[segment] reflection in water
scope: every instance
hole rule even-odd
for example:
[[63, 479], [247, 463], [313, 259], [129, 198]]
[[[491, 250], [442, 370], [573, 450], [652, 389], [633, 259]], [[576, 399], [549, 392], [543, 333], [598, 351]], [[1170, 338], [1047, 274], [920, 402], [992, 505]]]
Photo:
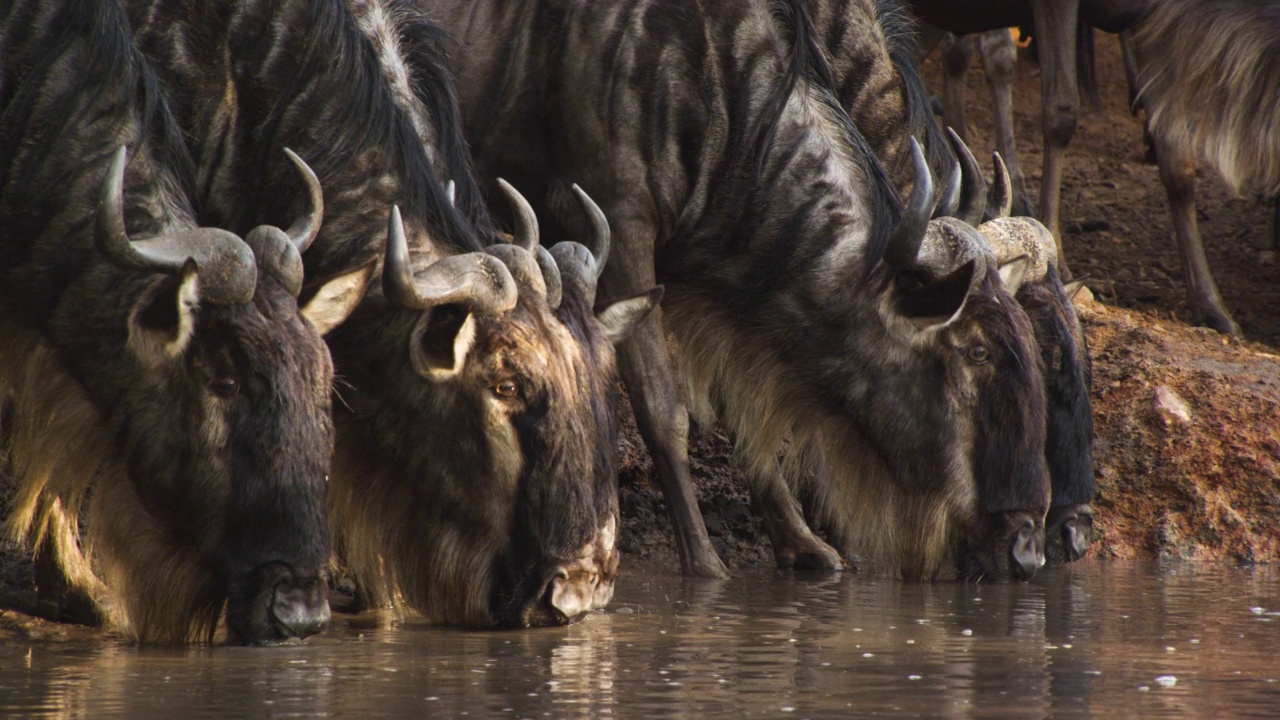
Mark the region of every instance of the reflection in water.
[[109, 641], [73, 644], [0, 642], [0, 716], [100, 717], [107, 713], [132, 717], [346, 717], [416, 713], [431, 717], [820, 717], [885, 714], [956, 718], [993, 716], [1132, 717], [1268, 716], [1280, 707], [1280, 576], [1276, 570], [1088, 561], [1078, 567], [1048, 571], [1033, 583], [1008, 585], [918, 584], [855, 576], [810, 576], [761, 571], [714, 583], [632, 572], [622, 574], [613, 606], [569, 628], [483, 633], [430, 628], [412, 621], [391, 629], [371, 628], [365, 618], [339, 618], [328, 634], [302, 645], [277, 648], [140, 649]]

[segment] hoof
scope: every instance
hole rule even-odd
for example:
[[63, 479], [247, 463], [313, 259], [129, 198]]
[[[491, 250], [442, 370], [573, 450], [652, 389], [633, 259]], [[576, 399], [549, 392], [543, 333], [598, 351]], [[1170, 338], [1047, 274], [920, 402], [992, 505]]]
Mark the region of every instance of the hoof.
[[827, 571], [841, 571], [847, 568], [843, 559], [835, 549], [816, 537], [811, 537], [811, 543], [804, 547], [789, 547], [775, 550], [775, 559], [779, 569], [788, 569]]

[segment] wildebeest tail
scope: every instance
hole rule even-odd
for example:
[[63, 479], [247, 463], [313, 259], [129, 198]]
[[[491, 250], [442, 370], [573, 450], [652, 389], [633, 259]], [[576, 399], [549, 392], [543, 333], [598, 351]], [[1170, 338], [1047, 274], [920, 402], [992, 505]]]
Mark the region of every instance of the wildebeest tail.
[[1249, 0], [1166, 0], [1155, 4], [1136, 24], [1134, 38], [1139, 60], [1140, 94], [1152, 133], [1199, 153], [1238, 192], [1274, 197], [1280, 194], [1280, 113], [1275, 109], [1280, 101], [1280, 5]]

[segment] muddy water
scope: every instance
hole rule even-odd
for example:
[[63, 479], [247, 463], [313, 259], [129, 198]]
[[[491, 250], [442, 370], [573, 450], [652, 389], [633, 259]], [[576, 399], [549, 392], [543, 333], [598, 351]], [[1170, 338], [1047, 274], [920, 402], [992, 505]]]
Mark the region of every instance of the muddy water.
[[613, 606], [568, 629], [483, 633], [427, 628], [411, 622], [381, 630], [360, 617], [340, 617], [328, 634], [301, 646], [271, 648], [137, 649], [109, 639], [85, 643], [4, 643], [0, 648], [0, 716], [217, 718], [244, 717], [355, 717], [390, 714], [430, 717], [829, 717], [883, 715], [937, 717], [1235, 717], [1280, 715], [1280, 569], [1087, 561], [1020, 585], [907, 584], [858, 576], [812, 577], [763, 570], [743, 573], [724, 583], [695, 582], [634, 569], [623, 576]]

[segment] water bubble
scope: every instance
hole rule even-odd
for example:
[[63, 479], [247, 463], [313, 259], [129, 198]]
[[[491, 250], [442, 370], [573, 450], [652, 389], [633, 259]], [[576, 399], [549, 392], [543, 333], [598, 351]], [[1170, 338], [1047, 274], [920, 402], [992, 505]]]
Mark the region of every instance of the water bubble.
[[1147, 692], [1150, 690], [1150, 686], [1143, 685], [1138, 687], [1138, 691], [1141, 692]]
[[912, 675], [908, 675], [908, 680], [914, 681], [922, 679], [922, 675], [913, 674]]
[[862, 655], [863, 658], [870, 658], [874, 657], [874, 654], [870, 652], [864, 652]]
[[970, 629], [966, 628], [961, 630], [961, 635], [968, 637], [973, 635], [973, 631]]
[[1177, 677], [1170, 675], [1163, 675], [1155, 677], [1155, 682], [1163, 687], [1174, 687], [1177, 683]]

